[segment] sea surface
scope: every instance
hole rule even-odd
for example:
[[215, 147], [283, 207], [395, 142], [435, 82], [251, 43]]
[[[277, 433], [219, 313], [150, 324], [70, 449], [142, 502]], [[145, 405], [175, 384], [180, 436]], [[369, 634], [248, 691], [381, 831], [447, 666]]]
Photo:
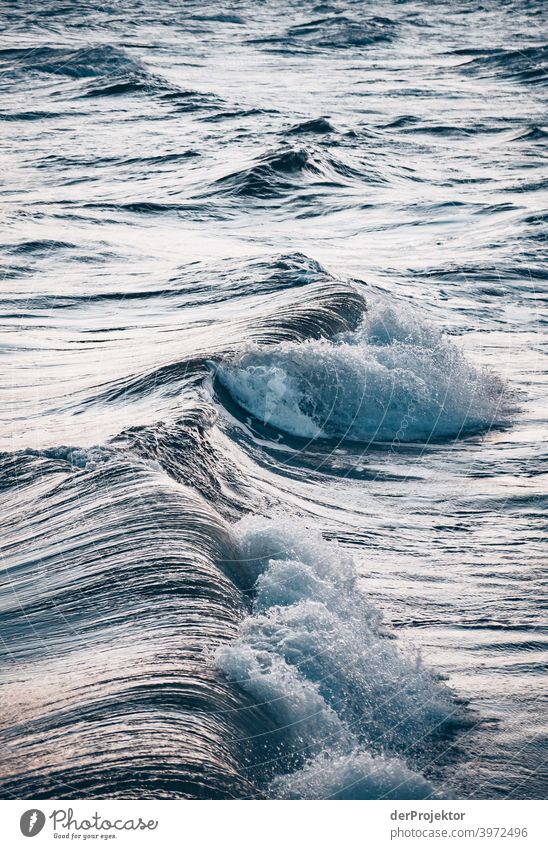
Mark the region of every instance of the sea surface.
[[2, 227], [0, 237], [0, 459], [2, 691], [0, 713], [0, 794], [5, 798], [538, 798], [547, 795], [546, 613], [547, 391], [547, 5], [541, 0], [381, 0], [234, 2], [0, 0], [0, 119]]

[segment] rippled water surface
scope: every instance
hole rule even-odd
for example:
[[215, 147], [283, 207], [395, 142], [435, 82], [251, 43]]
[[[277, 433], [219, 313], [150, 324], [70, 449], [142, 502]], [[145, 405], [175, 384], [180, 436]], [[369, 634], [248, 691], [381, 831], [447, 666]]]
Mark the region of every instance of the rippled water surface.
[[4, 797], [395, 798], [538, 798], [546, 795], [546, 359], [546, 5], [538, 0], [435, 2], [184, 2], [121, 0], [104, 3], [2, 0], [0, 7], [0, 139], [2, 158], [0, 453], [2, 682], [0, 786]]

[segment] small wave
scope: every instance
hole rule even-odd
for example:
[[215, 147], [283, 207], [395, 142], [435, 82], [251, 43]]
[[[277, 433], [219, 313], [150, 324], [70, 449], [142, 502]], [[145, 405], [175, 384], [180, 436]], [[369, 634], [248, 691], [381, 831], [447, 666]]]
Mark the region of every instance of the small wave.
[[[49, 111], [15, 111], [9, 112], [0, 113], [0, 121], [40, 121], [54, 118], [58, 118], [64, 113]], [[73, 112], [71, 117], [75, 117]]]
[[150, 91], [152, 87], [150, 82], [145, 79], [132, 79], [112, 83], [102, 86], [89, 88], [82, 97], [107, 97], [132, 94]]
[[213, 118], [216, 110], [220, 108], [222, 103], [221, 98], [214, 94], [190, 89], [186, 90], [174, 88], [163, 81], [162, 80], [158, 90], [162, 89], [159, 99], [162, 103], [166, 103], [170, 105], [175, 113], [183, 113], [192, 112], [204, 109], [213, 110], [213, 114], [207, 117]]
[[189, 205], [184, 203], [168, 202], [163, 203], [154, 201], [144, 200], [142, 201], [132, 201], [124, 203], [111, 203], [107, 202], [91, 203], [85, 204], [85, 208], [91, 209], [95, 208], [120, 212], [126, 212], [147, 215], [164, 214], [182, 212], [188, 209]]
[[493, 373], [472, 364], [452, 341], [409, 311], [380, 300], [371, 306], [358, 330], [331, 340], [290, 342], [267, 348], [251, 345], [221, 364], [218, 370], [218, 379], [238, 404], [262, 422], [294, 436], [310, 439], [318, 438], [401, 442], [448, 438], [481, 432], [507, 423], [514, 409], [504, 382]]
[[369, 47], [378, 43], [390, 41], [395, 37], [396, 25], [394, 21], [386, 17], [376, 16], [358, 19], [344, 14], [334, 14], [292, 26], [282, 35], [275, 35], [251, 40], [257, 44], [269, 44], [282, 50], [294, 50], [299, 48], [312, 49], [344, 49]]
[[77, 49], [46, 47], [23, 49], [7, 49], [0, 52], [0, 67], [4, 73], [8, 72], [20, 74], [36, 73], [66, 77], [83, 82], [86, 86], [80, 97], [85, 98], [112, 97], [137, 94], [154, 95], [171, 102], [187, 111], [199, 106], [212, 105], [212, 101], [217, 101], [212, 96], [193, 91], [182, 91], [157, 74], [152, 73], [139, 61], [134, 59], [123, 50], [108, 44]]
[[107, 44], [77, 49], [48, 47], [43, 46], [24, 49], [5, 49], [0, 51], [0, 63], [8, 69], [24, 72], [30, 71], [65, 76], [76, 79], [127, 74], [139, 74], [146, 73], [144, 67], [122, 50], [110, 45]]
[[548, 137], [548, 131], [545, 127], [533, 125], [532, 126], [526, 127], [519, 131], [515, 134], [513, 140], [520, 141], [539, 141], [544, 143]]
[[219, 123], [232, 120], [239, 120], [249, 118], [256, 118], [260, 119], [264, 116], [275, 115], [279, 114], [277, 109], [259, 108], [251, 108], [247, 109], [243, 108], [225, 108], [201, 118], [204, 123]]
[[193, 14], [189, 16], [194, 20], [216, 23], [225, 23], [237, 25], [245, 25], [246, 21], [244, 17], [234, 13], [212, 13], [210, 14]]
[[354, 169], [342, 162], [319, 151], [302, 147], [288, 147], [269, 152], [257, 160], [249, 168], [238, 171], [221, 178], [214, 184], [216, 191], [228, 195], [267, 199], [279, 197], [307, 184], [318, 185], [341, 186], [345, 182], [359, 175]]
[[502, 49], [486, 50], [458, 67], [464, 73], [483, 75], [497, 75], [507, 77], [529, 84], [538, 84], [545, 83], [548, 78], [548, 45], [542, 45], [522, 48], [518, 50]]
[[[380, 613], [357, 588], [357, 574], [351, 559], [333, 543], [326, 543], [320, 535], [284, 519], [282, 530], [279, 522], [254, 517], [244, 519], [233, 529], [239, 548], [242, 586], [252, 586], [252, 613], [243, 621], [238, 638], [218, 649], [217, 662], [229, 679], [247, 691], [272, 718], [279, 730], [275, 743], [277, 776], [273, 780], [270, 794], [285, 797], [323, 798], [340, 791], [346, 799], [345, 788], [353, 775], [353, 793], [365, 798], [399, 792], [415, 798], [434, 794], [432, 785], [405, 765], [436, 735], [453, 725], [458, 712], [450, 691], [424, 668], [419, 658], [406, 657], [383, 633]], [[360, 787], [354, 783], [362, 768]]]
[[43, 254], [47, 255], [56, 250], [75, 249], [77, 246], [73, 243], [50, 239], [43, 239], [39, 240], [23, 241], [11, 246], [1, 246], [10, 253], [15, 255], [22, 254]]
[[[477, 132], [478, 128], [462, 126], [443, 125], [422, 123], [415, 123], [409, 126], [406, 131], [410, 134], [422, 134], [445, 137], [452, 138], [466, 137]], [[395, 121], [390, 128], [398, 128]], [[399, 125], [400, 127], [406, 125]]]
[[336, 131], [333, 125], [325, 118], [321, 117], [322, 118], [313, 119], [300, 123], [290, 128], [286, 133], [288, 135], [316, 134], [328, 134], [335, 133]]

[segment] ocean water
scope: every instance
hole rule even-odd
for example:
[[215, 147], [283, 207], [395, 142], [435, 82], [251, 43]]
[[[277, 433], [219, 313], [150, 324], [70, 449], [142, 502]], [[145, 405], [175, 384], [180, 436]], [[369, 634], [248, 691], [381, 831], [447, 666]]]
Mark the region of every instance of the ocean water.
[[4, 798], [538, 798], [546, 795], [546, 494], [546, 330], [547, 82], [546, 6], [541, 0], [265, 2], [114, 0], [105, 3], [1, 0], [0, 7], [0, 141], [2, 152], [0, 455], [2, 697], [0, 711], [0, 791]]

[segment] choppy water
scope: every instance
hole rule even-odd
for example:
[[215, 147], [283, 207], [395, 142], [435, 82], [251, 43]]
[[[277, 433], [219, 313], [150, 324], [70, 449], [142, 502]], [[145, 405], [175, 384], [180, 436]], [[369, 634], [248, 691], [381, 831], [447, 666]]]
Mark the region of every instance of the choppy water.
[[546, 381], [546, 5], [542, 2], [332, 2], [220, 3], [120, 0], [104, 3], [2, 0], [0, 65], [3, 227], [1, 241], [1, 460], [3, 688], [1, 790], [5, 797], [246, 797], [295, 798], [539, 797], [546, 793], [545, 617]]

